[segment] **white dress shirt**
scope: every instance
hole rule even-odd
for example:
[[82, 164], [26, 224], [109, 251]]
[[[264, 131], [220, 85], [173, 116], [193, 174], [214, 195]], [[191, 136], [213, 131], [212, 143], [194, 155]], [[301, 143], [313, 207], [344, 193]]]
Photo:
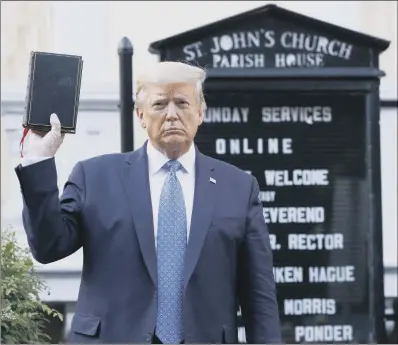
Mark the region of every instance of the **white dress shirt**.
[[[161, 193], [168, 171], [162, 167], [170, 160], [162, 153], [158, 150], [148, 141], [147, 147], [148, 163], [150, 190], [152, 203], [155, 244], [157, 243], [158, 217], [160, 198]], [[192, 144], [188, 152], [183, 155], [178, 160], [184, 168], [177, 171], [176, 175], [181, 184], [185, 202], [187, 222], [187, 240], [189, 237], [189, 232], [193, 207], [195, 183], [195, 154], [196, 154], [194, 145]]]

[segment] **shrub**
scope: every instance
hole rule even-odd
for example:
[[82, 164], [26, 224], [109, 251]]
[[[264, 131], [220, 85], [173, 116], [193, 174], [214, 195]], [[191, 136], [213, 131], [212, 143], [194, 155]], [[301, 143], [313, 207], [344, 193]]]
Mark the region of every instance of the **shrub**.
[[47, 290], [46, 286], [41, 280], [34, 268], [29, 249], [21, 247], [18, 243], [14, 232], [8, 229], [2, 231], [1, 238], [1, 344], [10, 344], [50, 343], [51, 338], [43, 331], [48, 321], [48, 317], [58, 317], [62, 322], [63, 316], [57, 311], [52, 309], [42, 302], [39, 297], [39, 293]]

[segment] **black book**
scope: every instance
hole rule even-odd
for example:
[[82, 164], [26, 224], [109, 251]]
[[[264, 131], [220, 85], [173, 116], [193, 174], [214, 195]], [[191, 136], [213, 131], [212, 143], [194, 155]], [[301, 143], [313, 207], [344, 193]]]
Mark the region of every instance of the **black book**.
[[23, 127], [47, 132], [51, 129], [50, 120], [50, 114], [56, 113], [61, 123], [61, 131], [64, 133], [76, 133], [76, 127], [80, 93], [83, 61], [81, 56], [70, 55], [40, 52], [31, 52], [30, 61], [25, 110], [26, 110], [23, 120]]

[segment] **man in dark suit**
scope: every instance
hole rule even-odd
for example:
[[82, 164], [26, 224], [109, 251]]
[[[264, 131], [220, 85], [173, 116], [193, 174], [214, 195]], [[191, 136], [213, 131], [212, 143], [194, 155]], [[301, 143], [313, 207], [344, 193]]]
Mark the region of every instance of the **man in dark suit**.
[[237, 305], [241, 306], [248, 343], [281, 343], [281, 335], [272, 266], [272, 254], [267, 227], [263, 216], [258, 183], [254, 177], [233, 166], [201, 154], [193, 142], [206, 106], [202, 89], [206, 74], [202, 69], [181, 63], [166, 62], [158, 64], [139, 77], [136, 104], [136, 113], [149, 138], [145, 145], [134, 152], [103, 155], [76, 163], [59, 200], [56, 168], [53, 156], [63, 141], [58, 118], [53, 114], [51, 118], [52, 130], [44, 136], [31, 132], [25, 156], [16, 170], [20, 183], [24, 202], [23, 219], [28, 241], [34, 258], [41, 263], [50, 263], [67, 257], [83, 246], [84, 258], [80, 290], [68, 342], [86, 343], [237, 343]]

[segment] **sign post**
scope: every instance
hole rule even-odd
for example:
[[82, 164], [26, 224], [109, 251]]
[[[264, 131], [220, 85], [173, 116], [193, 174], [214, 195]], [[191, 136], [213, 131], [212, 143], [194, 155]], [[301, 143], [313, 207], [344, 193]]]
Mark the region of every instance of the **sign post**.
[[134, 140], [133, 117], [133, 108], [134, 104], [133, 100], [132, 85], [133, 75], [132, 73], [133, 69], [132, 65], [133, 47], [130, 41], [127, 37], [123, 37], [119, 44], [118, 49], [119, 61], [120, 101], [119, 105], [120, 111], [120, 123], [121, 145], [121, 152], [128, 152], [134, 150]]
[[[383, 318], [384, 310], [383, 281], [379, 121], [379, 78], [384, 75], [378, 68], [378, 55], [388, 47], [388, 42], [303, 16], [272, 5], [267, 6], [151, 44], [150, 51], [159, 54], [162, 60], [186, 61], [207, 68], [208, 74], [205, 89], [208, 108], [196, 140], [199, 149], [203, 153], [233, 164], [255, 176], [259, 183], [264, 218], [268, 225], [274, 256], [274, 270], [284, 343], [377, 343], [385, 341]], [[239, 329], [240, 341], [244, 341], [244, 331]]]

